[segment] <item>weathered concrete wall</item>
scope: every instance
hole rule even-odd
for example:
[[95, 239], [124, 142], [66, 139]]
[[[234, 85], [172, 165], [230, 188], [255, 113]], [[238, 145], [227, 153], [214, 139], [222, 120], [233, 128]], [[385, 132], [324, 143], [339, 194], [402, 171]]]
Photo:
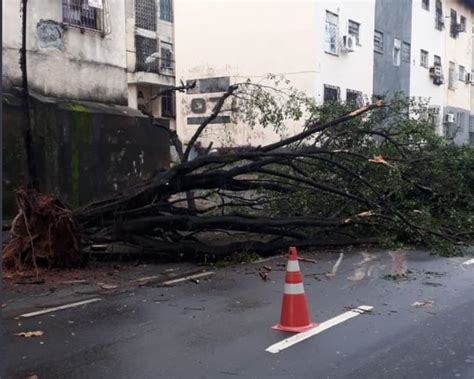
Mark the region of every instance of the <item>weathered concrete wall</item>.
[[[40, 178], [40, 190], [57, 195], [70, 206], [75, 207], [119, 190], [150, 176], [156, 169], [169, 166], [169, 143], [166, 132], [161, 129], [151, 125], [149, 119], [130, 108], [83, 102], [57, 102], [50, 99], [38, 97], [32, 101], [33, 123], [33, 149], [34, 159]], [[4, 136], [3, 143], [4, 159], [3, 176], [4, 214], [7, 218], [13, 214], [13, 191], [20, 186], [25, 184], [27, 179], [22, 129], [24, 122], [24, 114], [16, 98], [4, 96], [3, 123]]]
[[[126, 64], [125, 0], [107, 0], [108, 12], [107, 22], [110, 26], [103, 33], [91, 30], [83, 31], [76, 27], [63, 25], [62, 2], [55, 0], [28, 1], [27, 26], [27, 52], [29, 84], [32, 89], [41, 94], [53, 97], [127, 105], [128, 99]], [[21, 0], [4, 0], [2, 4], [3, 15], [2, 20], [3, 37], [2, 46], [3, 63], [2, 82], [4, 89], [9, 90], [12, 86], [19, 85], [21, 78], [19, 63], [21, 40]]]
[[406, 95], [410, 95], [410, 62], [404, 62], [401, 58], [399, 66], [394, 65], [393, 58], [394, 38], [400, 39], [402, 44], [404, 42], [411, 43], [412, 23], [412, 0], [377, 0], [375, 7], [375, 30], [379, 31], [383, 33], [383, 53], [374, 52], [373, 91], [374, 95], [392, 95], [397, 92], [402, 92]]

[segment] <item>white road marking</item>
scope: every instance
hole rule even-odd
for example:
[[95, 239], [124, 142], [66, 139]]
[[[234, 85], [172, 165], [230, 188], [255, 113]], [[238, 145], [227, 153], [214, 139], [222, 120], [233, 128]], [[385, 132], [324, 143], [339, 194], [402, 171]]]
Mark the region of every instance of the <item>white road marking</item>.
[[270, 346], [265, 351], [272, 353], [277, 353], [300, 342], [305, 340], [330, 328], [350, 319], [373, 309], [373, 306], [362, 305], [352, 310], [335, 317], [322, 323], [318, 326], [308, 331], [299, 333], [295, 335]]
[[474, 258], [472, 259], [471, 259], [462, 263], [462, 265], [469, 265], [474, 264]]
[[335, 274], [337, 271], [341, 263], [344, 256], [344, 253], [340, 253], [339, 257], [332, 269], [331, 273]]
[[177, 283], [184, 281], [201, 278], [202, 277], [209, 276], [214, 274], [214, 272], [210, 271], [208, 272], [204, 272], [197, 274], [187, 276], [162, 282], [161, 285], [169, 285]]
[[93, 298], [91, 299], [82, 301], [74, 303], [66, 304], [61, 306], [43, 309], [43, 310], [33, 312], [20, 315], [19, 317], [21, 318], [25, 318], [32, 317], [61, 310], [76, 307], [87, 304], [103, 300], [100, 298]]

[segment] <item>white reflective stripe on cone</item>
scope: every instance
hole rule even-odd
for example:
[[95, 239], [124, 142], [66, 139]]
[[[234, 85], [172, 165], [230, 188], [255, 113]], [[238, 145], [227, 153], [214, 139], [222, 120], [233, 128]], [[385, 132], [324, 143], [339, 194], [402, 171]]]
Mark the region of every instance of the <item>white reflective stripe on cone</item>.
[[297, 260], [288, 260], [287, 265], [287, 272], [298, 272], [300, 271], [299, 264]]
[[284, 290], [284, 294], [291, 295], [293, 295], [304, 294], [304, 290], [303, 283], [299, 283], [295, 284], [294, 283], [290, 284], [291, 283], [285, 283]]

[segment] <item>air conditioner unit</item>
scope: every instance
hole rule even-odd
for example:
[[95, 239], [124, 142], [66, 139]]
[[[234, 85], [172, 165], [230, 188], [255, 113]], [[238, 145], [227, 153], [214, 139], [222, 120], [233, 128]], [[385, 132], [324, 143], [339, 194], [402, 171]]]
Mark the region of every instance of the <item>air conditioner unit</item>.
[[436, 77], [438, 78], [442, 77], [442, 70], [441, 66], [434, 66], [430, 68], [429, 72], [431, 77], [436, 78]]
[[453, 113], [447, 113], [445, 116], [445, 123], [448, 124], [453, 124], [455, 120], [455, 117]]
[[355, 42], [353, 37], [349, 35], [344, 35], [342, 38], [342, 44], [341, 48], [343, 52], [353, 52], [354, 50]]

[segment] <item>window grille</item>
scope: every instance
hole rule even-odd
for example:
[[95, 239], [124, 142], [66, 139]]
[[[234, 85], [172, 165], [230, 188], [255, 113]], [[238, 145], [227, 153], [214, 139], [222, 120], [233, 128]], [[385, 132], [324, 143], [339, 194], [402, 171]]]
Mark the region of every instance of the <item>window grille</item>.
[[374, 31], [374, 51], [375, 51], [379, 53], [383, 53], [383, 33], [378, 31]]
[[348, 30], [348, 34], [352, 36], [354, 36], [353, 37], [358, 45], [360, 44], [360, 38], [359, 40], [360, 34], [360, 24], [354, 21], [350, 20], [349, 21]]
[[441, 30], [444, 28], [444, 19], [441, 0], [436, 0], [436, 4], [435, 21], [435, 25], [436, 29]]
[[406, 63], [410, 63], [411, 49], [411, 47], [409, 43], [403, 42], [402, 46], [401, 57], [402, 61]]
[[396, 66], [400, 66], [400, 56], [401, 46], [401, 42], [399, 39], [395, 38], [394, 37], [393, 54], [393, 64]]
[[135, 0], [135, 21], [136, 27], [152, 31], [156, 31], [156, 25], [157, 15], [156, 4], [155, 0]]
[[160, 67], [163, 69], [169, 70], [173, 70], [174, 66], [173, 54], [172, 49], [172, 44], [170, 43], [165, 42], [161, 42], [161, 58]]
[[456, 38], [458, 33], [457, 32], [457, 13], [455, 10], [451, 9], [450, 14], [450, 22], [451, 20], [450, 27], [450, 36], [454, 38]]
[[466, 79], [466, 74], [465, 67], [460, 65], [459, 64], [458, 75], [458, 80], [459, 80], [464, 82]]
[[172, 22], [172, 0], [160, 0], [160, 19], [166, 21]]
[[333, 54], [337, 54], [338, 27], [338, 16], [326, 10], [326, 15], [325, 38], [325, 51]]
[[340, 91], [339, 87], [334, 86], [330, 85], [324, 85], [324, 103], [337, 102], [339, 101], [340, 97]]
[[429, 64], [429, 54], [428, 52], [424, 50], [420, 50], [420, 66], [427, 68], [428, 68]]
[[62, 0], [63, 18], [63, 23], [82, 28], [103, 32], [107, 31], [106, 24], [105, 9], [106, 7], [105, 0]]
[[347, 89], [346, 92], [346, 103], [354, 105], [361, 105], [362, 103], [362, 94], [360, 91], [350, 90], [352, 89]]
[[175, 117], [175, 98], [171, 92], [162, 95], [161, 98], [161, 113], [162, 117]]
[[136, 71], [141, 71], [159, 73], [159, 64], [158, 47], [157, 40], [145, 37], [139, 35], [135, 35], [136, 62]]

